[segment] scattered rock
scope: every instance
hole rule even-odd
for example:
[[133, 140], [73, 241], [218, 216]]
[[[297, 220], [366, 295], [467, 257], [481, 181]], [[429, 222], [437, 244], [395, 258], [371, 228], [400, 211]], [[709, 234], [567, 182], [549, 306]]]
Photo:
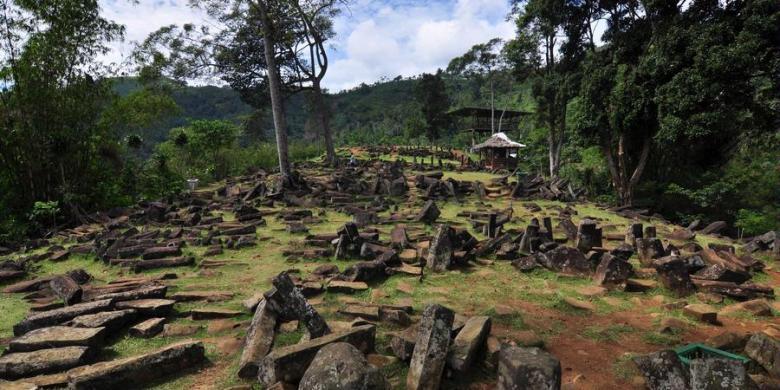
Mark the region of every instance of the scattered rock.
[[72, 346], [59, 348], [43, 349], [30, 352], [23, 352], [11, 353], [0, 357], [0, 379], [7, 379], [9, 380], [43, 374], [58, 372], [77, 366], [85, 364], [92, 355], [90, 348], [82, 346]]
[[257, 308], [246, 335], [242, 354], [240, 358], [238, 375], [242, 378], [256, 378], [258, 367], [263, 358], [269, 353], [273, 345], [277, 320], [276, 314], [267, 307], [266, 301], [262, 301]]
[[682, 362], [673, 350], [663, 350], [647, 355], [635, 357], [634, 361], [645, 378], [647, 389], [655, 390], [688, 389], [689, 377], [688, 371], [684, 366]]
[[411, 390], [424, 389], [438, 389], [444, 368], [450, 343], [450, 337], [454, 314], [450, 309], [436, 304], [429, 304], [424, 310], [422, 315], [406, 381], [406, 388]]
[[748, 376], [745, 367], [742, 362], [733, 359], [711, 358], [702, 358], [698, 359], [693, 359], [690, 364], [690, 385], [692, 389], [713, 390], [749, 389], [753, 385], [752, 381]]
[[538, 348], [526, 348], [516, 347], [505, 344], [501, 346], [498, 361], [498, 373], [497, 388], [501, 390], [527, 389], [531, 390], [554, 389], [561, 389], [561, 366], [559, 360], [552, 355]]
[[759, 364], [771, 375], [775, 377], [780, 377], [780, 342], [771, 338], [764, 334], [759, 332], [752, 335], [745, 346], [745, 354]]
[[301, 379], [298, 390], [346, 389], [363, 389], [382, 390], [389, 389], [390, 386], [381, 371], [369, 365], [363, 354], [351, 344], [340, 342], [336, 342], [325, 346], [319, 350]]
[[470, 368], [479, 352], [483, 349], [486, 339], [490, 332], [491, 324], [490, 317], [484, 316], [478, 316], [469, 318], [465, 325], [457, 335], [450, 346], [447, 362], [450, 367], [457, 371], [464, 372]]
[[713, 324], [717, 324], [718, 322], [717, 318], [718, 314], [716, 309], [710, 305], [704, 304], [690, 304], [683, 307], [683, 313], [699, 321], [708, 323]]
[[375, 327], [371, 325], [363, 325], [344, 332], [330, 334], [293, 345], [276, 349], [269, 353], [261, 362], [258, 368], [258, 379], [262, 385], [268, 386], [280, 381], [294, 383], [300, 380], [320, 349], [326, 345], [336, 342], [345, 342], [354, 346], [363, 353], [374, 350], [375, 334]]
[[153, 337], [162, 331], [165, 320], [165, 318], [150, 318], [134, 326], [129, 329], [129, 334], [135, 337], [148, 338]]
[[78, 304], [58, 309], [33, 314], [28, 316], [22, 321], [14, 326], [13, 330], [16, 337], [35, 329], [61, 324], [78, 316], [110, 310], [114, 304], [111, 299]]

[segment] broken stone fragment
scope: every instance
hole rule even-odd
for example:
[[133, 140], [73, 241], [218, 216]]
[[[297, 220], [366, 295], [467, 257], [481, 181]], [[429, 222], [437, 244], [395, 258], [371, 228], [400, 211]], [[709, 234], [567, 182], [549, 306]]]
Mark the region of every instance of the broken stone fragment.
[[318, 352], [301, 379], [298, 390], [347, 389], [385, 390], [391, 388], [381, 371], [369, 365], [363, 353], [349, 343], [337, 342], [325, 346]]
[[305, 325], [312, 338], [317, 338], [329, 333], [330, 330], [325, 321], [319, 314], [314, 307], [310, 305], [300, 290], [294, 284], [288, 273], [283, 272], [273, 278], [274, 288], [265, 294], [265, 300], [269, 302], [269, 308], [276, 313], [280, 320], [286, 321], [293, 320], [299, 320]]
[[699, 321], [714, 324], [718, 324], [718, 314], [717, 309], [709, 305], [705, 304], [689, 304], [683, 308], [683, 313]]
[[122, 310], [83, 315], [75, 318], [67, 324], [71, 325], [69, 326], [88, 328], [97, 328], [102, 327], [106, 328], [108, 332], [116, 332], [132, 321], [136, 318], [136, 314], [135, 310], [129, 309], [127, 310]]
[[397, 332], [390, 335], [390, 347], [394, 355], [403, 361], [407, 361], [411, 359], [414, 349], [418, 330], [417, 326], [412, 326], [400, 332]]
[[129, 329], [129, 334], [134, 337], [147, 338], [153, 337], [161, 332], [163, 329], [165, 318], [150, 318], [134, 326]]
[[560, 389], [561, 383], [561, 366], [559, 360], [552, 355], [538, 348], [527, 348], [515, 347], [505, 344], [501, 348], [498, 360], [498, 372], [497, 389], [502, 390], [528, 389], [533, 390]]
[[629, 277], [633, 275], [633, 266], [628, 262], [609, 253], [603, 255], [602, 259], [593, 276], [593, 280], [597, 284], [610, 287], [624, 285]]
[[406, 381], [406, 388], [411, 390], [424, 389], [438, 389], [444, 369], [450, 344], [451, 332], [454, 314], [450, 309], [437, 304], [429, 304], [424, 310], [421, 319]]
[[79, 390], [96, 389], [106, 389], [127, 387], [130, 383], [134, 387], [143, 387], [142, 385], [166, 376], [173, 375], [200, 365], [206, 360], [204, 347], [201, 342], [189, 341], [182, 341], [142, 355], [98, 363], [68, 371], [69, 389]]
[[692, 360], [690, 366], [690, 385], [692, 389], [713, 390], [748, 389], [753, 388], [753, 382], [748, 375], [745, 367], [741, 361], [731, 359], [717, 358], [701, 358]]
[[313, 338], [307, 341], [273, 350], [262, 360], [258, 367], [258, 379], [261, 384], [268, 386], [277, 382], [283, 382], [296, 383], [300, 380], [320, 349], [329, 344], [336, 342], [345, 342], [354, 346], [363, 353], [373, 352], [375, 339], [375, 325], [362, 325], [343, 332], [329, 334], [318, 338]]
[[14, 326], [14, 335], [19, 336], [35, 329], [64, 323], [78, 316], [111, 310], [113, 306], [113, 301], [109, 299], [92, 302], [78, 304], [58, 309], [33, 314], [28, 316], [22, 321]]
[[65, 275], [61, 275], [53, 278], [49, 284], [51, 289], [57, 297], [58, 297], [67, 305], [71, 305], [81, 302], [83, 290], [78, 283], [69, 276]]
[[438, 208], [433, 200], [427, 200], [423, 207], [416, 217], [416, 221], [421, 222], [428, 224], [432, 224], [436, 221], [440, 214], [440, 212]]
[[54, 373], [85, 364], [92, 355], [90, 348], [82, 346], [71, 346], [58, 348], [42, 349], [30, 352], [21, 352], [6, 354], [0, 358], [0, 379], [6, 379], [10, 380], [42, 374]]
[[771, 375], [775, 377], [780, 377], [780, 342], [760, 332], [756, 332], [750, 338], [745, 346], [745, 354], [759, 364]]
[[79, 328], [63, 326], [51, 326], [53, 327], [42, 328], [31, 331], [19, 337], [12, 340], [9, 344], [9, 351], [14, 352], [27, 352], [49, 348], [58, 348], [72, 346], [97, 347], [101, 346], [104, 342], [105, 328]]
[[239, 362], [239, 367], [238, 376], [242, 378], [255, 378], [257, 375], [258, 366], [263, 358], [268, 354], [273, 346], [277, 321], [277, 317], [275, 313], [268, 308], [265, 300], [258, 305], [245, 338], [243, 350]]
[[688, 389], [689, 377], [689, 373], [676, 353], [672, 350], [663, 350], [647, 355], [635, 357], [634, 361], [645, 379], [647, 389], [654, 390]]
[[176, 301], [165, 299], [141, 299], [139, 300], [135, 300], [119, 302], [115, 305], [119, 309], [133, 309], [142, 317], [165, 317], [170, 314]]
[[442, 272], [451, 267], [454, 248], [453, 247], [453, 237], [454, 233], [451, 227], [446, 224], [442, 224], [437, 227], [436, 232], [431, 243], [426, 259], [426, 267], [434, 272]]
[[491, 322], [490, 317], [484, 316], [476, 316], [468, 319], [462, 329], [457, 334], [450, 347], [447, 362], [450, 367], [455, 370], [461, 372], [465, 372], [471, 367], [475, 360], [478, 353], [484, 349], [485, 343], [491, 328]]

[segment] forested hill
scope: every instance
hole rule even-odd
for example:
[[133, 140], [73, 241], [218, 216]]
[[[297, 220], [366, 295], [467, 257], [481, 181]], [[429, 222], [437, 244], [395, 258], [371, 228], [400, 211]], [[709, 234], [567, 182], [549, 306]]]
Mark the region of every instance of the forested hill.
[[[328, 94], [327, 97], [331, 113], [331, 124], [337, 141], [341, 144], [368, 143], [378, 143], [404, 134], [404, 129], [417, 119], [420, 111], [415, 92], [419, 77], [403, 78], [399, 76], [391, 80], [381, 80], [370, 85], [362, 84], [349, 90]], [[222, 119], [232, 121], [243, 126], [248, 137], [261, 140], [273, 140], [273, 125], [270, 111], [266, 109], [257, 111], [242, 101], [238, 93], [228, 87], [206, 86], [186, 86], [173, 91], [173, 97], [180, 109], [178, 113], [155, 126], [144, 130], [141, 135], [149, 148], [165, 140], [170, 129], [184, 125], [194, 119]], [[308, 112], [306, 95], [302, 93], [288, 97], [285, 107], [291, 138], [313, 140], [318, 138], [317, 129]], [[480, 104], [487, 105], [487, 101], [480, 101], [482, 85], [473, 80], [447, 78], [446, 82], [451, 106]], [[519, 88], [515, 85], [497, 89], [497, 105], [518, 109], [531, 107], [527, 88]], [[116, 79], [114, 91], [123, 96], [140, 87], [133, 78]]]

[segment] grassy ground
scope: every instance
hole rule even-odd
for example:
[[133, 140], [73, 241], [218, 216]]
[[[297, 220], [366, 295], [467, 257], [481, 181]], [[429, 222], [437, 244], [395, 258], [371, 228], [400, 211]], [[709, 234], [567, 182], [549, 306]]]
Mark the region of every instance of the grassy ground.
[[[541, 338], [548, 349], [562, 360], [565, 381], [576, 381], [578, 388], [632, 388], [632, 379], [637, 375], [629, 356], [703, 339], [724, 329], [756, 329], [763, 325], [762, 320], [745, 316], [726, 320], [721, 328], [698, 324], [686, 318], [680, 309], [666, 310], [662, 304], [678, 300], [662, 287], [642, 294], [612, 291], [601, 297], [585, 298], [578, 290], [593, 284], [589, 279], [564, 276], [542, 269], [526, 274], [518, 272], [507, 262], [498, 261], [488, 266], [478, 266], [437, 274], [428, 274], [422, 283], [415, 277], [395, 275], [359, 294], [347, 295], [326, 293], [314, 300], [317, 310], [329, 321], [349, 321], [337, 311], [351, 300], [380, 303], [411, 304], [417, 314], [430, 301], [443, 304], [464, 315], [490, 315], [493, 319], [493, 334], [502, 339], [522, 341], [531, 332]], [[343, 269], [353, 262], [328, 259], [290, 261], [281, 254], [286, 247], [300, 245], [304, 235], [290, 235], [284, 231], [284, 224], [268, 216], [266, 226], [258, 228], [258, 246], [235, 251], [229, 250], [210, 259], [232, 261], [231, 265], [211, 270], [189, 267], [175, 269], [180, 278], [171, 281], [169, 294], [178, 291], [207, 290], [230, 291], [234, 297], [224, 302], [200, 302], [176, 304], [178, 314], [168, 322], [180, 325], [199, 325], [203, 328], [191, 336], [139, 339], [120, 334], [104, 353], [104, 358], [131, 356], [186, 338], [195, 338], [205, 341], [210, 364], [195, 373], [165, 380], [154, 385], [154, 389], [223, 389], [243, 382], [236, 377], [241, 338], [250, 319], [249, 313], [228, 321], [240, 326], [227, 329], [208, 329], [217, 321], [194, 321], [185, 316], [189, 310], [203, 307], [242, 310], [241, 301], [270, 287], [270, 278], [284, 270], [295, 269], [306, 275], [319, 265], [330, 262]], [[40, 275], [59, 273], [75, 268], [84, 268], [101, 282], [121, 277], [121, 270], [107, 266], [89, 256], [75, 256], [62, 263], [42, 262], [36, 273]], [[558, 216], [558, 210], [566, 206], [560, 202], [534, 201], [543, 211], [531, 214], [524, 206], [525, 201], [501, 199], [483, 202], [496, 209], [512, 208], [514, 217], [506, 228], [524, 228], [533, 217]], [[0, 338], [11, 337], [11, 327], [25, 316], [28, 308], [20, 295], [2, 294], [0, 298]], [[602, 226], [613, 225], [608, 231], [623, 232], [631, 221], [587, 203], [572, 206], [578, 211], [573, 218], [575, 224], [585, 217], [597, 218]], [[442, 213], [440, 220], [468, 228], [468, 222], [456, 216], [460, 211], [481, 208], [476, 199], [439, 203]], [[314, 209], [315, 215], [323, 211], [322, 223], [308, 225], [312, 233], [333, 233], [351, 217], [337, 212]], [[681, 318], [691, 328], [676, 334], [657, 333], [658, 324], [665, 317]], [[382, 368], [397, 388], [401, 388], [408, 368], [401, 362]], [[400, 330], [394, 326], [379, 322], [377, 348], [379, 353], [389, 354], [387, 332]], [[444, 176], [462, 180], [487, 182], [495, 176], [483, 173], [446, 172]], [[280, 333], [276, 340], [277, 347], [298, 342], [303, 333], [299, 329], [288, 333]], [[587, 300], [595, 304], [595, 312], [589, 312], [574, 308], [565, 303], [564, 298]], [[496, 375], [477, 370], [466, 382], [491, 382]], [[413, 200], [401, 205], [401, 210], [416, 211], [421, 201]], [[712, 242], [727, 243], [723, 239], [699, 236], [695, 239], [702, 244]], [[203, 248], [187, 248], [186, 252], [202, 260]], [[758, 277], [761, 282], [774, 283], [774, 273]], [[662, 236], [673, 229], [655, 221]], [[413, 289], [410, 293], [402, 292], [397, 288], [402, 284]], [[167, 269], [144, 273], [154, 275], [173, 271]], [[690, 303], [698, 302], [696, 296], [685, 298]], [[380, 226], [380, 231], [389, 232], [391, 226]], [[484, 238], [479, 231], [471, 232], [480, 239]], [[379, 238], [389, 240], [386, 232]], [[618, 244], [607, 241], [607, 247]]]

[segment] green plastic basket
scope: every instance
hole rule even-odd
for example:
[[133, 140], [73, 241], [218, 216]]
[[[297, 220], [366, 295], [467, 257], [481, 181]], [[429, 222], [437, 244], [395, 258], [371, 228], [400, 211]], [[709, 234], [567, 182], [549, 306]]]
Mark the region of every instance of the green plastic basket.
[[746, 357], [721, 350], [699, 343], [692, 343], [674, 350], [684, 365], [689, 366], [692, 359], [704, 358], [708, 357], [713, 358], [722, 358], [740, 361], [742, 364], [746, 364], [751, 360]]

